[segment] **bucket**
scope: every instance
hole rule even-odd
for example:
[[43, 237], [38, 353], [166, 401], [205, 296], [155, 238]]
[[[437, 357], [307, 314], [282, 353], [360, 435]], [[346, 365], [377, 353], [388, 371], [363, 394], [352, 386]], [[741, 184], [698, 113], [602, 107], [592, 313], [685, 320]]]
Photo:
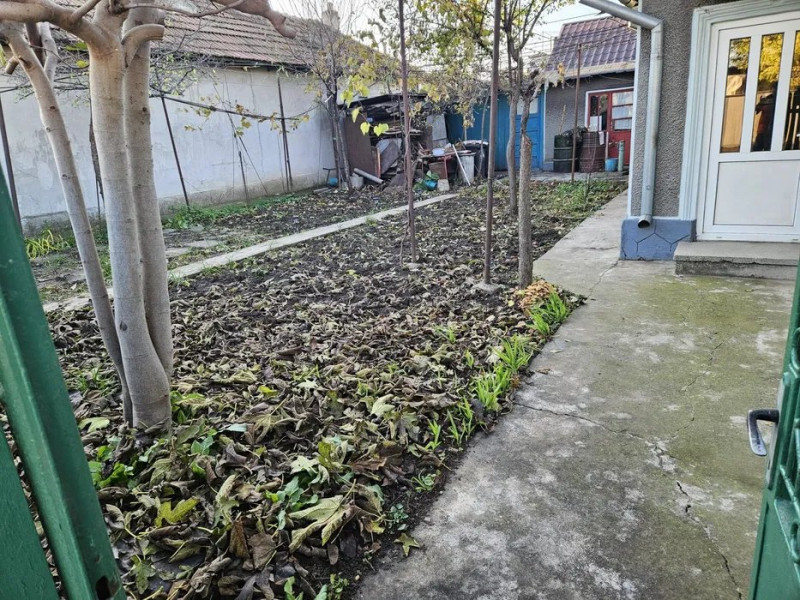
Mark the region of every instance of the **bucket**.
[[364, 185], [364, 178], [356, 174], [352, 174], [350, 177], [350, 182], [353, 189], [358, 190], [362, 189]]
[[459, 152], [459, 157], [464, 170], [469, 178], [466, 181], [463, 174], [459, 168], [460, 179], [466, 184], [471, 185], [475, 172], [475, 156], [473, 152], [465, 153]]
[[608, 172], [613, 172], [617, 170], [618, 159], [616, 158], [609, 158], [605, 160], [605, 171]]

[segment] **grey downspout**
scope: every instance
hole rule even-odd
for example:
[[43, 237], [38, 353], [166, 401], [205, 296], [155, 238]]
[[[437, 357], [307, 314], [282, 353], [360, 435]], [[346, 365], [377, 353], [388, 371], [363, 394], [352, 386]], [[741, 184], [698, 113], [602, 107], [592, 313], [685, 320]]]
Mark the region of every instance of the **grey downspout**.
[[[649, 73], [645, 127], [646, 132], [642, 181], [641, 207], [638, 225], [641, 229], [648, 227], [652, 222], [656, 168], [656, 149], [659, 126], [662, 82], [663, 50], [663, 20], [623, 6], [610, 0], [578, 0], [582, 4], [620, 18], [640, 27], [650, 30], [651, 35]], [[629, 152], [632, 157], [633, 148]]]

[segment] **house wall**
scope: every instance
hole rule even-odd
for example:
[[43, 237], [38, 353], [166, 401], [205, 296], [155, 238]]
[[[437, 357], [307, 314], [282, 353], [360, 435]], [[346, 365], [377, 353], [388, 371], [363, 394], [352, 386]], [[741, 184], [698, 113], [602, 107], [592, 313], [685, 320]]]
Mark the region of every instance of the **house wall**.
[[679, 220], [679, 201], [686, 114], [686, 98], [689, 74], [693, 10], [699, 7], [725, 3], [731, 0], [643, 0], [639, 3], [642, 11], [664, 21], [663, 36], [663, 85], [661, 99], [660, 123], [657, 145], [657, 161], [653, 216], [653, 223], [649, 228], [638, 229], [638, 217], [641, 208], [642, 170], [646, 132], [647, 89], [649, 77], [650, 32], [640, 30], [637, 69], [636, 107], [633, 144], [634, 148], [629, 201], [629, 218], [623, 222], [621, 258], [636, 259], [671, 259], [679, 241], [695, 238], [695, 221]]
[[[201, 116], [192, 107], [167, 100], [167, 107], [190, 201], [194, 206], [239, 201], [245, 198], [239, 155], [241, 150], [249, 197], [283, 193], [288, 190], [279, 122], [249, 120], [250, 124], [238, 141], [233, 134], [234, 127], [241, 124], [241, 117], [219, 113]], [[4, 93], [3, 100], [20, 209], [25, 229], [31, 230], [49, 223], [59, 223], [67, 220], [58, 177], [44, 130], [41, 126], [36, 103], [32, 97], [20, 99]], [[324, 167], [333, 167], [332, 135], [324, 110], [316, 107], [314, 93], [307, 90], [307, 78], [282, 75], [281, 83], [286, 117], [308, 114], [308, 121], [299, 122], [296, 129], [288, 132], [289, 153], [295, 190], [318, 185], [325, 180]], [[197, 82], [184, 95], [184, 99], [209, 104], [224, 99], [230, 106], [241, 105], [250, 113], [280, 116], [276, 72], [263, 69], [219, 69], [214, 76]], [[86, 94], [71, 93], [61, 96], [61, 104], [80, 172], [80, 177], [89, 211], [96, 215], [98, 205], [88, 137], [89, 109]], [[184, 205], [180, 181], [160, 99], [151, 99], [152, 133], [156, 187], [163, 209]]]
[[[574, 126], [575, 112], [575, 81], [571, 80], [550, 88], [546, 91], [545, 110], [544, 151], [544, 159], [543, 166], [544, 170], [553, 170], [554, 152], [554, 137], [565, 130], [571, 130]], [[587, 78], [581, 78], [578, 107], [578, 119], [579, 125], [585, 125], [585, 114], [586, 92], [609, 89], [630, 88], [634, 86], [634, 73], [618, 73]]]

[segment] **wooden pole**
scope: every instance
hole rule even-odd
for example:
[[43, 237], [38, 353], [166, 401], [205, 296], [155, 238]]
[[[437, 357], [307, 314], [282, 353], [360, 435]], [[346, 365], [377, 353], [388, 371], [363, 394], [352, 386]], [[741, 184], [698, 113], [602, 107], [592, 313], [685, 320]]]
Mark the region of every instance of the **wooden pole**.
[[410, 241], [410, 254], [412, 263], [416, 263], [418, 259], [415, 225], [413, 181], [413, 169], [411, 155], [411, 125], [410, 104], [408, 92], [408, 72], [405, 28], [404, 5], [405, 0], [398, 0], [399, 6], [400, 46], [401, 59], [402, 93], [404, 120], [404, 138], [405, 150], [404, 165], [408, 206], [408, 226]]
[[277, 82], [280, 112], [282, 136], [284, 149], [284, 154], [287, 171], [289, 190], [291, 193], [293, 190], [293, 181], [291, 167], [287, 134], [286, 127], [286, 122], [282, 95], [282, 91], [280, 79], [278, 78]]
[[187, 208], [191, 207], [190, 205], [180, 162], [174, 138], [170, 120], [167, 109], [164, 96], [162, 93], [161, 100], [164, 114], [170, 139], [177, 168], [182, 189], [183, 194]]
[[14, 175], [6, 126], [1, 98], [0, 98], [0, 135], [2, 138], [6, 168], [13, 209], [18, 224], [21, 230], [22, 226]]
[[488, 159], [488, 183], [486, 209], [486, 227], [484, 257], [483, 283], [489, 285], [491, 281], [492, 237], [495, 170], [495, 161], [498, 115], [499, 62], [500, 44], [500, 17], [502, 0], [494, 0], [494, 17], [493, 40], [492, 69], [490, 97], [490, 113]]
[[574, 123], [572, 145], [571, 176], [571, 182], [574, 183], [575, 177], [575, 168], [577, 144], [577, 132], [578, 124], [579, 102], [580, 76], [582, 56], [582, 44], [578, 45], [576, 82], [575, 103], [575, 108]]

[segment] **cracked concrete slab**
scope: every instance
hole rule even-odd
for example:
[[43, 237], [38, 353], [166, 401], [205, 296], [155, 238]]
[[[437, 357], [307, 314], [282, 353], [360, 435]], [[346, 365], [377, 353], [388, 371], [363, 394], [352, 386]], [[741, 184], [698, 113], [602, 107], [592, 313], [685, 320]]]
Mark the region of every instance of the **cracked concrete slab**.
[[618, 235], [625, 200], [620, 198], [575, 231], [535, 264], [535, 270], [559, 285], [590, 295], [586, 305], [576, 311], [532, 364], [515, 398], [516, 407], [489, 436], [478, 436], [423, 523], [411, 533], [424, 547], [406, 560], [396, 559], [365, 579], [357, 596], [363, 600], [460, 599], [510, 600], [519, 599], [737, 599], [746, 595], [765, 464], [749, 452], [743, 418], [749, 408], [774, 405], [793, 286], [783, 281], [675, 276], [673, 263], [618, 262], [610, 247], [588, 260], [585, 255]]

